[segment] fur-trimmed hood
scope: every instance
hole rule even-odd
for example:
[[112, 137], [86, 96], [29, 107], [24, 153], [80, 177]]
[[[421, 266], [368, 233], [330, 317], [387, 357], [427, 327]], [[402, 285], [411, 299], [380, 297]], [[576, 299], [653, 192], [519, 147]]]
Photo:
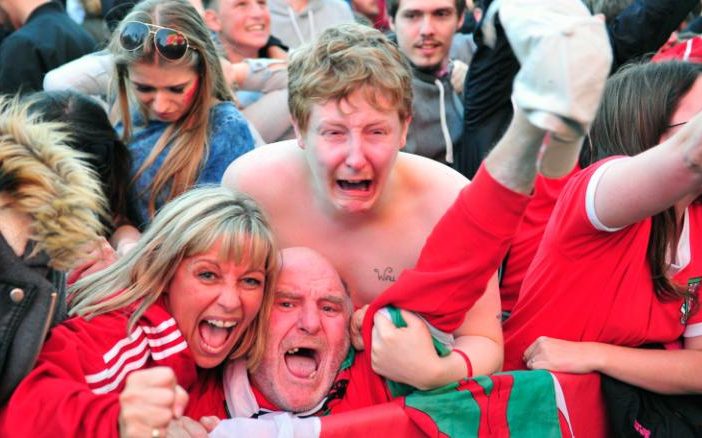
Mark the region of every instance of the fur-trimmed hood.
[[97, 174], [85, 164], [86, 155], [72, 149], [65, 144], [67, 128], [61, 123], [39, 121], [39, 115], [30, 115], [28, 109], [30, 102], [23, 103], [16, 99], [0, 99], [0, 190], [9, 194], [14, 200], [4, 208], [15, 208], [31, 217], [31, 239], [36, 242], [35, 251], [44, 251], [50, 256], [50, 265], [57, 269], [68, 269], [80, 261], [80, 256], [86, 245], [96, 241], [102, 230], [100, 218], [106, 216], [106, 203]]

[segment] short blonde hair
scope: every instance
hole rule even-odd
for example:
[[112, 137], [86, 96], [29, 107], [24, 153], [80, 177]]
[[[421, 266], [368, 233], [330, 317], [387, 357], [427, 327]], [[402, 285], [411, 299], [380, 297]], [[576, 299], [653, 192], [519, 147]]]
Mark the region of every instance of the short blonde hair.
[[[411, 115], [412, 102], [411, 73], [409, 64], [396, 45], [380, 32], [370, 27], [358, 24], [345, 24], [324, 30], [315, 41], [292, 51], [288, 67], [289, 109], [292, 117], [301, 131], [307, 130], [312, 105], [325, 103], [332, 100], [341, 101], [357, 90], [363, 90], [369, 103], [379, 110], [397, 110], [401, 121], [407, 120]], [[381, 105], [379, 95], [389, 103], [390, 107]]]
[[35, 252], [45, 251], [50, 259], [49, 265], [60, 270], [66, 270], [80, 262], [88, 244], [96, 242], [104, 230], [99, 218], [107, 218], [105, 201], [97, 174], [87, 165], [88, 156], [66, 145], [69, 129], [62, 123], [41, 121], [39, 115], [29, 113], [30, 102], [20, 102], [19, 98], [0, 98], [0, 191], [9, 194], [12, 199], [8, 207], [31, 216], [31, 239], [36, 242]]
[[182, 260], [187, 257], [208, 251], [217, 241], [221, 241], [220, 256], [238, 263], [248, 262], [252, 266], [264, 269], [266, 277], [261, 311], [243, 334], [232, 352], [232, 357], [242, 357], [248, 353], [251, 364], [257, 364], [263, 353], [263, 344], [256, 341], [263, 338], [265, 324], [261, 324], [261, 319], [269, 316], [272, 299], [272, 290], [278, 270], [277, 247], [271, 230], [261, 211], [252, 199], [247, 196], [219, 186], [208, 186], [190, 190], [166, 204], [158, 213], [130, 254], [121, 258], [109, 267], [75, 283], [70, 291], [69, 313], [87, 318], [122, 308], [139, 301], [137, 309], [130, 317], [129, 331], [148, 308], [161, 296]]

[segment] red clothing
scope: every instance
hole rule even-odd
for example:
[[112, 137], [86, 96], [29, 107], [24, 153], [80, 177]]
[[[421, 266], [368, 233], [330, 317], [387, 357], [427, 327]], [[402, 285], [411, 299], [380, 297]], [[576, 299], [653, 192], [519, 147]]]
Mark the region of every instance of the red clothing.
[[169, 366], [175, 371], [179, 384], [187, 389], [197, 379], [196, 366], [185, 341], [174, 320], [159, 301], [150, 307], [138, 321], [131, 335], [127, 335], [128, 319], [132, 312], [120, 310], [98, 316], [88, 321], [79, 317], [69, 319], [52, 329], [45, 343], [35, 368], [18, 387], [6, 406], [0, 412], [0, 436], [65, 437], [118, 437], [119, 393], [124, 388], [127, 376], [131, 371], [158, 366]]
[[[342, 367], [323, 406], [316, 410], [316, 415], [337, 414], [354, 410], [345, 417], [353, 424], [361, 416], [377, 435], [389, 424], [384, 415], [391, 413], [398, 426], [394, 432], [418, 435], [420, 430], [433, 436], [473, 436], [491, 436], [517, 434], [529, 428], [560, 431], [553, 376], [543, 370], [511, 375], [482, 376], [428, 392], [414, 392], [404, 397], [395, 398], [392, 404], [359, 412], [358, 409], [380, 404], [393, 399], [386, 381], [372, 370], [370, 359], [370, 339], [366, 338], [366, 351], [357, 354], [349, 368]], [[434, 229], [422, 252], [416, 269], [404, 271], [395, 284], [372, 303], [364, 323], [376, 308], [390, 304], [415, 311], [441, 330], [452, 331], [461, 323], [466, 312], [482, 294], [490, 277], [495, 271], [518, 225], [529, 198], [505, 189], [495, 181], [482, 169]], [[228, 364], [223, 386], [215, 381], [203, 382], [210, 387], [191, 391], [191, 403], [186, 414], [196, 418], [208, 414], [250, 417], [261, 413], [262, 396], [251, 388], [243, 362]], [[343, 425], [331, 421], [329, 434], [349, 433]], [[414, 427], [398, 414], [398, 405], [413, 420]], [[538, 411], [535, 419], [524, 421], [527, 410], [531, 413]], [[514, 418], [510, 406], [520, 413]], [[325, 424], [323, 420], [321, 434], [325, 436]], [[364, 333], [370, 333], [369, 327], [364, 327]], [[224, 409], [225, 398], [228, 409]]]
[[561, 191], [571, 176], [579, 171], [581, 167], [577, 166], [571, 172], [562, 178], [554, 179], [547, 178], [538, 173], [535, 182], [534, 193], [525, 212], [524, 217], [513, 239], [501, 274], [500, 287], [502, 310], [506, 312], [511, 312], [519, 296], [519, 292], [526, 272], [536, 253], [548, 221]]
[[[647, 343], [666, 343], [680, 338], [686, 329], [693, 332], [701, 326], [694, 325], [702, 320], [702, 312], [696, 312], [685, 324], [681, 323], [682, 299], [663, 303], [656, 298], [646, 257], [651, 224], [650, 218], [613, 232], [596, 230], [586, 213], [586, 190], [593, 174], [607, 159], [574, 175], [562, 192], [548, 224], [538, 251], [524, 281], [519, 301], [504, 326], [505, 342], [505, 370], [524, 369], [522, 355], [527, 347], [540, 335], [575, 341], [592, 341], [625, 346], [637, 346]], [[691, 294], [697, 294], [698, 280], [702, 275], [702, 207], [693, 205], [688, 208], [689, 220], [690, 262], [673, 278], [677, 283], [687, 286]]]
[[373, 316], [379, 308], [389, 305], [418, 313], [437, 329], [451, 333], [460, 326], [466, 313], [483, 294], [489, 279], [496, 271], [504, 257], [519, 224], [530, 197], [512, 191], [497, 183], [482, 165], [471, 183], [462, 190], [458, 198], [434, 228], [423, 248], [415, 268], [403, 271], [398, 280], [371, 303], [365, 317], [363, 328], [364, 342], [369, 347]]
[[[384, 380], [373, 372], [370, 361], [370, 338], [372, 317], [376, 310], [389, 304], [418, 313], [437, 329], [452, 333], [462, 322], [466, 312], [482, 295], [489, 279], [496, 271], [518, 226], [530, 198], [506, 188], [496, 182], [482, 166], [474, 180], [463, 189], [458, 198], [439, 222], [430, 235], [422, 251], [416, 268], [404, 271], [395, 283], [372, 302], [365, 318], [363, 331], [366, 351], [358, 353], [351, 367], [338, 373], [337, 382], [346, 380], [344, 398], [330, 401], [328, 407], [330, 411], [341, 412], [387, 401], [392, 398]], [[222, 415], [222, 392], [218, 390], [211, 394], [209, 389], [198, 389], [195, 397], [191, 394], [192, 413], [197, 417], [207, 413], [195, 403], [203, 403], [206, 409], [214, 409], [218, 415]], [[202, 397], [202, 402], [193, 400]], [[237, 403], [243, 398], [236, 397]]]
[[679, 60], [697, 63], [702, 63], [702, 36], [695, 36], [684, 41], [672, 43], [672, 45], [667, 44], [660, 48], [650, 61], [654, 62], [661, 62], [673, 60]]

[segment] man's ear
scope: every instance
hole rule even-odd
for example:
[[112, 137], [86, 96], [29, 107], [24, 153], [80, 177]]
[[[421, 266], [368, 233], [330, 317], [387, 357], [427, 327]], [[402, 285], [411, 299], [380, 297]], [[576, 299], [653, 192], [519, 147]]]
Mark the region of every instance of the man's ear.
[[219, 33], [222, 27], [219, 18], [218, 12], [212, 9], [205, 9], [203, 15], [203, 19], [208, 29], [215, 33]]
[[291, 119], [293, 129], [294, 129], [295, 136], [299, 147], [304, 150], [305, 148], [302, 132], [299, 126], [297, 121], [295, 119]]
[[464, 12], [459, 18], [457, 25], [455, 29], [457, 31], [461, 28], [463, 24], [465, 19], [465, 15], [467, 12], [467, 10], [464, 10]]

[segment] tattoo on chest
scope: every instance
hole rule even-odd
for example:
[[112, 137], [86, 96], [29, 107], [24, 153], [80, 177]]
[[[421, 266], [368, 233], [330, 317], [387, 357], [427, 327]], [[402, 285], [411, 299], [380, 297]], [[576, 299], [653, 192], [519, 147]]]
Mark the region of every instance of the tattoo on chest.
[[373, 270], [376, 274], [379, 281], [390, 282], [395, 282], [396, 280], [393, 268], [388, 266], [383, 269], [375, 268]]

